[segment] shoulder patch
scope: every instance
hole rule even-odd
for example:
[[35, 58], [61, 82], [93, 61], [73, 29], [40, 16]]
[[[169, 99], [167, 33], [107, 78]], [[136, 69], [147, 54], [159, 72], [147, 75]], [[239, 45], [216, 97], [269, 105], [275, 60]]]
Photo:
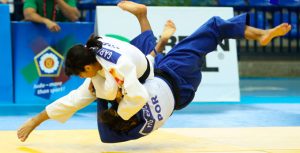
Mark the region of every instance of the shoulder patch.
[[100, 49], [96, 52], [97, 56], [101, 57], [106, 60], [115, 64], [116, 64], [118, 60], [121, 55], [121, 54], [118, 53], [112, 50], [106, 48], [102, 48]]

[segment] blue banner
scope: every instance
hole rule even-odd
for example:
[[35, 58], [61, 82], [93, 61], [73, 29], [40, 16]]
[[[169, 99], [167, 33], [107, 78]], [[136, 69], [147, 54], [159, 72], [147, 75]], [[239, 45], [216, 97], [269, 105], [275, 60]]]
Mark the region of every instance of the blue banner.
[[278, 0], [270, 0], [270, 3], [273, 4], [277, 5], [278, 4]]
[[14, 50], [13, 59], [14, 65], [15, 97], [15, 102], [18, 104], [47, 104], [67, 94], [72, 90], [77, 88], [84, 81], [78, 77], [67, 77], [64, 72], [64, 59], [69, 48], [76, 44], [80, 43], [84, 44], [92, 33], [94, 28], [94, 23], [58, 23], [62, 30], [56, 33], [50, 32], [45, 25], [28, 22], [12, 22], [13, 46], [13, 52]]
[[0, 5], [0, 32], [1, 36], [0, 37], [0, 53], [1, 51], [0, 60], [0, 104], [6, 103], [13, 103], [13, 92], [12, 63], [12, 59], [11, 38], [11, 27], [10, 20], [9, 5], [1, 4]]

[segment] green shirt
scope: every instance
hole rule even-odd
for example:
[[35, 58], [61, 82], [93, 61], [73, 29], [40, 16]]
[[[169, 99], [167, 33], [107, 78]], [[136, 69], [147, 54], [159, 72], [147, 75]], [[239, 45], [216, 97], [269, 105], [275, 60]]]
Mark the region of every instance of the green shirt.
[[[24, 5], [24, 11], [27, 8], [31, 8], [35, 9], [38, 14], [43, 17], [45, 17], [44, 14], [44, 0], [25, 0]], [[45, 0], [46, 2], [46, 18], [53, 20], [53, 12], [54, 0]], [[62, 11], [58, 9], [57, 4], [56, 5], [56, 9], [57, 9], [56, 13], [56, 17], [55, 21], [68, 21], [68, 19], [63, 15]], [[68, 5], [72, 7], [76, 7], [76, 0], [64, 0]]]

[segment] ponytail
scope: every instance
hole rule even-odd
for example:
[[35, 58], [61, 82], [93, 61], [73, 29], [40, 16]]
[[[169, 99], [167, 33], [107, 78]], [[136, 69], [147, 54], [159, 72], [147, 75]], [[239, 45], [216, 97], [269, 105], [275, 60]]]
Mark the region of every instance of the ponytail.
[[86, 48], [90, 51], [95, 53], [96, 51], [102, 48], [102, 42], [97, 39], [102, 38], [98, 36], [97, 36], [93, 34], [92, 34], [88, 40], [86, 44]]
[[87, 65], [97, 62], [96, 57], [96, 52], [100, 49], [102, 48], [102, 42], [97, 39], [101, 38], [101, 37], [93, 35], [92, 34], [84, 47], [82, 44], [75, 45], [69, 49], [68, 53], [67, 54], [65, 62], [65, 71], [66, 75], [70, 76], [71, 75], [79, 75], [79, 73], [84, 71], [84, 66]]

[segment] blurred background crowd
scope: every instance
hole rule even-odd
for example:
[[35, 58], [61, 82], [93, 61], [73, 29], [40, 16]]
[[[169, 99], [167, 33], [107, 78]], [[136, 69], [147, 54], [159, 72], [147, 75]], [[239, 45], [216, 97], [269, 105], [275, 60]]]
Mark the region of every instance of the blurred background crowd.
[[[133, 0], [133, 1], [151, 6], [165, 6], [188, 7], [233, 7], [236, 15], [247, 11], [251, 16], [250, 25], [255, 27], [264, 29], [276, 26], [283, 22], [289, 22], [292, 26], [292, 30], [287, 36], [276, 39], [269, 45], [265, 47], [260, 47], [253, 41], [242, 40], [237, 42], [238, 54], [240, 70], [240, 75], [243, 76], [300, 76], [299, 60], [300, 58], [300, 43], [299, 39], [300, 33], [299, 17], [300, 11], [300, 0], [280, 0], [276, 1], [276, 4], [271, 4], [269, 0]], [[81, 13], [74, 17], [66, 17], [65, 21], [94, 22], [95, 14], [95, 9], [97, 5], [116, 5], [120, 0], [65, 0], [66, 4], [73, 6], [77, 10], [71, 10], [74, 14]], [[35, 9], [40, 9], [37, 7], [45, 7], [42, 2], [52, 3], [57, 1], [55, 0], [1, 0], [1, 2], [10, 5], [11, 21], [23, 21], [24, 19], [29, 20], [26, 15], [26, 9], [31, 7], [28, 3], [32, 3], [34, 2], [38, 4]], [[48, 22], [48, 26], [55, 26], [55, 22]], [[47, 18], [53, 18], [51, 10]], [[42, 11], [37, 11], [42, 16]], [[57, 30], [57, 28], [53, 28], [53, 32]], [[60, 21], [57, 16], [56, 21]], [[57, 0], [58, 2], [62, 0]]]

